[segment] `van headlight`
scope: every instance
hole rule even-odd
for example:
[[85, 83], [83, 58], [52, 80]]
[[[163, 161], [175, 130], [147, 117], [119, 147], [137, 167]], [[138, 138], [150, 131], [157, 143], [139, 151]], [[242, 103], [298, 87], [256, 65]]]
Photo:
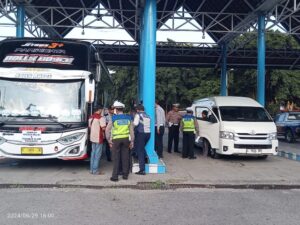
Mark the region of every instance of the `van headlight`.
[[82, 133], [76, 133], [62, 137], [56, 141], [58, 141], [58, 142], [64, 145], [68, 145], [78, 141], [83, 137], [85, 133], [81, 132]]
[[220, 138], [227, 139], [234, 139], [234, 133], [225, 131], [220, 131]]
[[277, 140], [277, 132], [273, 132], [275, 133], [269, 133], [268, 139], [271, 140]]

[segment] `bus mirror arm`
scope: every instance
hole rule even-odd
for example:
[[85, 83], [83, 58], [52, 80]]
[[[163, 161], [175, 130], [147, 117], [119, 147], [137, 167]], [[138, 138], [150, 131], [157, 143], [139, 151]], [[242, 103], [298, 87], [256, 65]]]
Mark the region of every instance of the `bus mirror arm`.
[[92, 83], [92, 81], [94, 78], [94, 74], [90, 74], [89, 77], [90, 83]]
[[95, 80], [90, 77], [85, 80], [85, 101], [88, 103], [92, 103], [94, 100], [95, 84]]

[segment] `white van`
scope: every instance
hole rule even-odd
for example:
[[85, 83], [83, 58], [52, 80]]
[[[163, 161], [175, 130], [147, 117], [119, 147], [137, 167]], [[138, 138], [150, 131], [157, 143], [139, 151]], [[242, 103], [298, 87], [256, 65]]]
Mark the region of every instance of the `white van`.
[[[275, 123], [273, 121], [271, 117], [265, 109], [257, 102], [251, 98], [243, 97], [219, 96], [197, 100], [193, 103], [192, 108], [199, 124], [200, 136], [200, 142], [198, 137], [195, 144], [199, 145], [202, 141], [203, 153], [209, 155], [214, 158], [217, 158], [219, 154], [226, 155], [247, 155], [258, 156], [262, 158], [267, 158], [268, 155], [276, 155], [278, 151], [278, 143]], [[206, 118], [202, 115], [208, 113]]]

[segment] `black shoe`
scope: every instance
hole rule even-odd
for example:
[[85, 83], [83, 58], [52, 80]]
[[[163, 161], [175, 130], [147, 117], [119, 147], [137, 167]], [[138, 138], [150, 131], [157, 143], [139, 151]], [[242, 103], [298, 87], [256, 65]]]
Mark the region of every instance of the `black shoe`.
[[168, 153], [170, 153], [172, 152], [168, 150]]
[[110, 180], [114, 182], [117, 182], [118, 180], [118, 178], [115, 178], [111, 177]]
[[187, 156], [182, 156], [182, 158], [187, 158]]
[[122, 177], [124, 180], [128, 180], [128, 176], [123, 175]]
[[110, 162], [112, 161], [111, 158], [107, 158], [107, 161]]
[[196, 159], [198, 157], [192, 156], [194, 157], [189, 157], [189, 159]]
[[179, 150], [173, 152], [180, 153], [181, 153], [181, 151], [177, 151]]
[[163, 155], [157, 157], [162, 158], [163, 158]]
[[139, 171], [134, 174], [141, 175], [146, 175], [145, 171]]

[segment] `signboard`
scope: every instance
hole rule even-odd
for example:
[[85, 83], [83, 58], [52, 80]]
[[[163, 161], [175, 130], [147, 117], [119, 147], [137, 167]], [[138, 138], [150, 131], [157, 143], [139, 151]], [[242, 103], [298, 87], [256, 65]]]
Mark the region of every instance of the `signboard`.
[[41, 130], [22, 130], [22, 141], [28, 143], [40, 143], [41, 141]]
[[89, 50], [89, 45], [85, 43], [76, 42], [68, 41], [61, 41], [57, 42], [48, 40], [32, 40], [28, 39], [24, 40], [14, 40], [6, 40], [0, 43], [0, 67], [27, 67], [48, 68], [61, 69], [84, 70], [88, 70]]

